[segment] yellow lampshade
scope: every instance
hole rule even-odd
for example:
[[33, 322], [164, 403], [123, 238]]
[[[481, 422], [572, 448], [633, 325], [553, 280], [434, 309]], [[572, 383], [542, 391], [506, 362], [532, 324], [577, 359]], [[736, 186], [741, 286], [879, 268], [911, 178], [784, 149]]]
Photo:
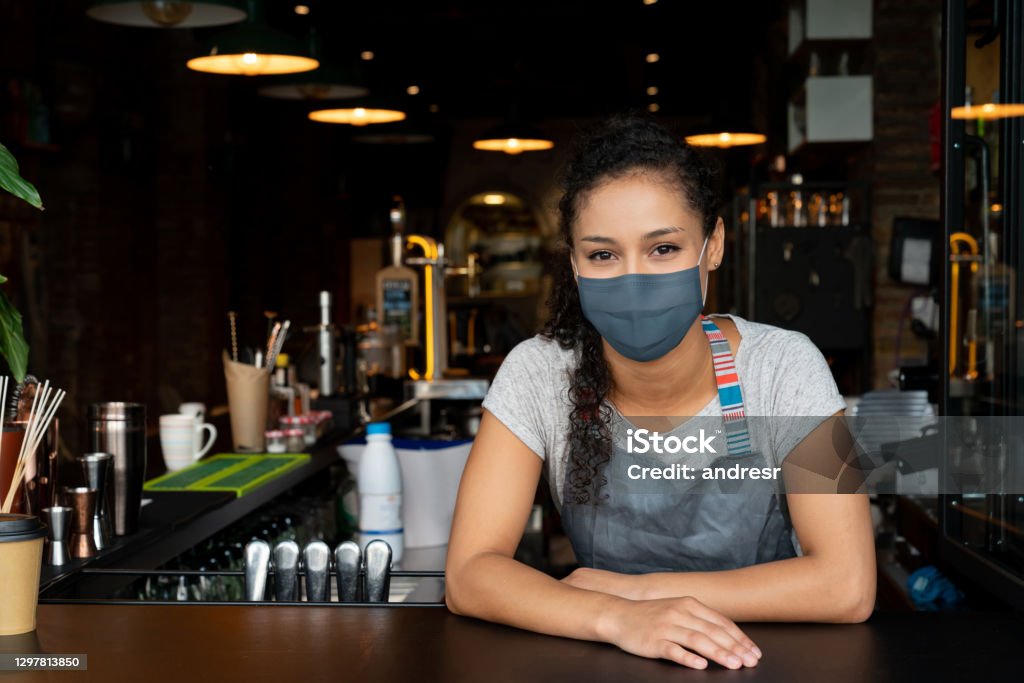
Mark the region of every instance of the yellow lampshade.
[[316, 110], [309, 113], [308, 118], [318, 122], [359, 126], [395, 122], [405, 120], [406, 114], [398, 110], [362, 107], [341, 108]]
[[951, 110], [951, 118], [956, 119], [976, 120], [981, 119], [988, 120], [1024, 116], [1024, 104], [1018, 103], [987, 103], [979, 105], [970, 105], [955, 107]]
[[763, 143], [767, 140], [765, 135], [757, 133], [729, 132], [711, 133], [692, 135], [685, 137], [687, 143], [694, 146], [709, 147], [729, 148], [737, 146], [754, 145]]
[[247, 0], [247, 21], [235, 28], [216, 35], [203, 54], [187, 61], [187, 68], [211, 74], [256, 76], [290, 74], [314, 70], [319, 67], [319, 61], [311, 56], [303, 45], [289, 35], [273, 29], [263, 22], [263, 8], [260, 0]]
[[293, 55], [265, 54], [253, 52], [246, 52], [238, 54], [209, 55], [188, 60], [187, 67], [193, 70], [212, 74], [252, 76], [290, 74], [314, 70], [320, 65], [316, 59]]
[[473, 147], [478, 150], [502, 152], [513, 155], [531, 151], [541, 151], [553, 148], [554, 144], [552, 140], [510, 137], [512, 138], [501, 138], [477, 140], [473, 142]]

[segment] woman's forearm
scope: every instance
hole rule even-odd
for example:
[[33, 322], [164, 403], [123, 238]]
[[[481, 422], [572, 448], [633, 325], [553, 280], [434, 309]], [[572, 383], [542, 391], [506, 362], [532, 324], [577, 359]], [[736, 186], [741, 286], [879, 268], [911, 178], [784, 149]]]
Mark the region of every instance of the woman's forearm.
[[620, 597], [570, 586], [509, 557], [496, 553], [481, 553], [463, 561], [457, 568], [449, 567], [446, 579], [446, 599], [449, 609], [458, 614], [475, 617], [551, 635], [590, 640], [609, 640], [605, 626], [609, 614], [616, 604], [624, 600]]
[[830, 566], [821, 558], [809, 555], [750, 566], [739, 569], [714, 572], [662, 573], [646, 575], [642, 582], [644, 595], [649, 598], [690, 595], [737, 621], [862, 621], [870, 615], [874, 603], [875, 589], [874, 565], [868, 570]]
[[838, 622], [861, 621], [869, 616], [874, 603], [875, 575], [873, 563], [855, 563], [861, 566], [838, 566], [819, 557], [809, 555], [737, 569], [711, 572], [680, 572], [628, 575], [589, 569], [578, 570], [565, 581], [571, 585], [635, 600], [691, 596], [735, 621], [807, 621]]

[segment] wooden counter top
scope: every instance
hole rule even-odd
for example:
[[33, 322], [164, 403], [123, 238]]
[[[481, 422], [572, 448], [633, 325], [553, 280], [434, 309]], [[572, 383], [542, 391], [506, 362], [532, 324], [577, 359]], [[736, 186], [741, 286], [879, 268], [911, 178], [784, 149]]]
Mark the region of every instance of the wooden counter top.
[[708, 671], [687, 670], [674, 664], [631, 656], [610, 645], [544, 636], [452, 615], [444, 608], [155, 605], [119, 606], [48, 604], [39, 606], [38, 644], [41, 654], [88, 654], [88, 672], [53, 671], [16, 674], [11, 680], [24, 681], [227, 681], [271, 681], [278, 683], [397, 681], [622, 681], [731, 679], [778, 681], [983, 680], [1021, 680], [1022, 665], [1016, 657], [1024, 640], [1024, 621], [1019, 613], [983, 614], [876, 614], [868, 623], [855, 625], [786, 624], [749, 624], [744, 627], [765, 653], [757, 669], [730, 671], [713, 665]]

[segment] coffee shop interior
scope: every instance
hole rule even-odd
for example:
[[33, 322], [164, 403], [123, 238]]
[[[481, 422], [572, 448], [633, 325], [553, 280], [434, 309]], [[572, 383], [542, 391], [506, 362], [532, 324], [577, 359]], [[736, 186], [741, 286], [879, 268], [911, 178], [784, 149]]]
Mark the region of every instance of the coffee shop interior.
[[[1, 352], [6, 362], [0, 489], [5, 511], [43, 519], [38, 595], [39, 633], [68, 604], [120, 610], [141, 603], [376, 602], [443, 608], [445, 550], [459, 479], [483, 413], [480, 405], [504, 357], [546, 321], [552, 259], [559, 258], [558, 173], [577, 134], [616, 112], [649, 116], [700, 149], [718, 169], [727, 255], [711, 278], [706, 309], [805, 333], [824, 354], [851, 416], [895, 415], [900, 439], [929, 448], [929, 425], [944, 417], [1016, 416], [1024, 396], [1021, 221], [1024, 208], [1024, 8], [1013, 0], [538, 1], [357, 3], [299, 0], [0, 0], [0, 182]], [[882, 440], [862, 443], [886, 462], [893, 489], [871, 497], [878, 566], [877, 612], [1008, 612], [1024, 608], [1024, 493], [960, 493], [928, 489], [928, 473]], [[361, 458], [377, 445], [370, 423], [388, 423], [401, 471], [404, 538], [383, 548], [352, 544], [360, 528]], [[516, 557], [558, 578], [578, 566], [543, 481]]]

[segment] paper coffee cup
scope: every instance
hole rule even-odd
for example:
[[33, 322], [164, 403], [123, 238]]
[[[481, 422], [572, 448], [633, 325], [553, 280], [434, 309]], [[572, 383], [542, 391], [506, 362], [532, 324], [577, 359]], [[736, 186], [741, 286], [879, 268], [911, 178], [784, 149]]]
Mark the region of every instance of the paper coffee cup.
[[36, 516], [17, 514], [0, 514], [0, 636], [23, 634], [36, 629], [36, 613], [45, 530], [45, 526]]
[[224, 351], [223, 360], [227, 389], [232, 435], [234, 447], [237, 452], [263, 452], [265, 448], [265, 435], [269, 395], [269, 382], [270, 374], [267, 369], [232, 361]]

